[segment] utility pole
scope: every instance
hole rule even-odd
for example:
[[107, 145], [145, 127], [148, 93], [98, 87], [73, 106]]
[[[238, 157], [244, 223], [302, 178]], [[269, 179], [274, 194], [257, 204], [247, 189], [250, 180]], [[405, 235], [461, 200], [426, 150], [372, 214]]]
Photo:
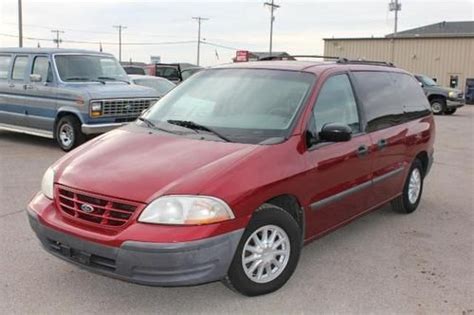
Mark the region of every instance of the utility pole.
[[22, 0], [18, 0], [18, 17], [19, 35], [19, 46], [20, 48], [23, 47], [23, 33], [22, 16]]
[[120, 25], [114, 25], [113, 27], [117, 29], [118, 29], [119, 33], [119, 62], [123, 61], [122, 60], [122, 30], [127, 28], [126, 26]]
[[401, 3], [399, 3], [399, 0], [392, 0], [389, 4], [389, 10], [390, 12], [394, 11], [395, 13], [394, 26], [394, 31], [392, 35], [392, 48], [391, 61], [394, 62], [395, 56], [395, 39], [397, 35], [398, 27], [398, 11], [401, 11]]
[[198, 21], [198, 33], [197, 50], [197, 64], [199, 67], [200, 63], [200, 53], [201, 35], [201, 22], [209, 20], [209, 18], [205, 18], [198, 16], [200, 17], [193, 17], [191, 18]]
[[272, 55], [273, 37], [273, 24], [275, 19], [274, 15], [274, 11], [279, 8], [281, 7], [273, 2], [275, 1], [273, 0], [270, 1], [272, 2], [266, 2], [265, 1], [264, 6], [269, 6], [270, 8], [271, 13], [270, 32], [270, 37], [269, 54]]
[[51, 30], [52, 33], [56, 33], [56, 39], [52, 40], [56, 43], [56, 47], [59, 48], [59, 44], [63, 41], [60, 38], [60, 33], [64, 33], [64, 31], [60, 30]]

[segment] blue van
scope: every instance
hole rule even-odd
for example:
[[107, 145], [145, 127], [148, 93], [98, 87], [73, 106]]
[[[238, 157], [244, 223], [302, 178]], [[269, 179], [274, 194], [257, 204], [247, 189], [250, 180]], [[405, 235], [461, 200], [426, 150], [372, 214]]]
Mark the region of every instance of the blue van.
[[0, 48], [0, 129], [3, 129], [56, 139], [60, 147], [65, 151], [69, 151], [84, 142], [90, 136], [106, 132], [136, 119], [145, 110], [158, 100], [159, 94], [152, 88], [131, 84], [127, 75], [117, 60], [110, 54], [91, 51], [72, 49], [14, 48]]

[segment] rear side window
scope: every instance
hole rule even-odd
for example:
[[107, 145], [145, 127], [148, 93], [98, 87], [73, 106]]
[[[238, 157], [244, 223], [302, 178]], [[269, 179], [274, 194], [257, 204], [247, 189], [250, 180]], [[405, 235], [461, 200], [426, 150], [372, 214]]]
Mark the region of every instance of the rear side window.
[[7, 56], [3, 55], [2, 57], [0, 54], [0, 79], [4, 79], [3, 80], [8, 78], [8, 76], [11, 60], [11, 56]]
[[324, 125], [328, 123], [341, 123], [350, 126], [354, 134], [360, 131], [360, 127], [357, 106], [353, 93], [351, 84], [347, 75], [345, 74], [333, 76], [327, 79], [320, 91], [313, 111], [316, 130], [319, 133]]
[[33, 63], [32, 74], [34, 74], [41, 75], [42, 81], [43, 82], [51, 82], [52, 80], [52, 74], [50, 66], [48, 57], [47, 57], [40, 56], [35, 58]]
[[353, 72], [356, 82], [358, 94], [364, 106], [367, 120], [367, 131], [371, 132], [393, 126], [403, 122], [403, 107], [398, 96], [399, 91], [396, 86], [389, 72]]
[[15, 58], [14, 67], [13, 65], [12, 79], [15, 80], [24, 80], [28, 63], [28, 59], [30, 59], [26, 56], [19, 56]]
[[391, 73], [392, 78], [393, 78], [398, 92], [398, 96], [403, 107], [405, 120], [415, 119], [422, 116], [429, 115], [430, 111], [430, 106], [428, 101], [420, 85], [417, 80], [413, 77], [407, 74], [399, 73]]

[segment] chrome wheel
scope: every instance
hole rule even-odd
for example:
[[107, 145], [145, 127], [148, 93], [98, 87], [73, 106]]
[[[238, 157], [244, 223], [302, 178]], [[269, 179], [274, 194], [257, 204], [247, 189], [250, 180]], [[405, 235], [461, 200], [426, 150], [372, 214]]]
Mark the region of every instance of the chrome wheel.
[[433, 113], [438, 114], [442, 112], [443, 108], [442, 104], [439, 102], [433, 102], [431, 105]]
[[59, 138], [64, 147], [68, 147], [71, 146], [74, 141], [74, 131], [72, 126], [68, 124], [62, 124], [64, 125], [60, 126], [59, 133]]
[[422, 181], [421, 174], [418, 168], [414, 168], [411, 173], [409, 181], [408, 192], [408, 198], [411, 204], [415, 204], [418, 199], [421, 189]]
[[261, 227], [251, 234], [244, 245], [242, 253], [242, 267], [247, 277], [251, 280], [257, 283], [267, 283], [277, 278], [284, 270], [289, 261], [290, 253], [290, 241], [286, 232], [280, 227], [273, 225], [267, 225]]

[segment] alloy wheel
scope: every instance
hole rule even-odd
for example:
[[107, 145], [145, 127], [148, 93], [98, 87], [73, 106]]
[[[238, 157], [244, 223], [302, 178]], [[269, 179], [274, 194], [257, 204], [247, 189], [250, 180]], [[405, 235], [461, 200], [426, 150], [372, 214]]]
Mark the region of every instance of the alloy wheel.
[[286, 232], [281, 228], [275, 225], [267, 225], [261, 227], [251, 234], [244, 245], [242, 253], [242, 267], [247, 277], [251, 280], [257, 283], [267, 283], [277, 278], [284, 270], [289, 261], [290, 253], [290, 241]]

